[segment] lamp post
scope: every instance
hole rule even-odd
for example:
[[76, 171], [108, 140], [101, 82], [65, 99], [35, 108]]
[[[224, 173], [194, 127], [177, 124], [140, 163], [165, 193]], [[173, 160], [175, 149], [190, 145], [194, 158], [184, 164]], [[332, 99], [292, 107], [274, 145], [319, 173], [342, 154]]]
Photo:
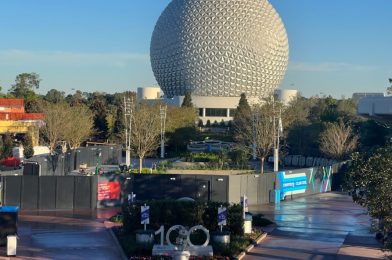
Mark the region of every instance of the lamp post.
[[256, 134], [257, 129], [258, 117], [257, 113], [254, 108], [252, 111], [252, 123], [253, 129], [252, 127], [253, 132], [253, 136], [252, 151], [252, 159], [255, 160], [257, 159], [256, 145], [257, 139], [256, 137], [257, 133]]
[[161, 158], [165, 158], [165, 149], [164, 145], [165, 131], [166, 120], [167, 110], [167, 106], [160, 106], [160, 111], [161, 129]]
[[281, 117], [281, 108], [279, 108], [279, 112], [278, 113], [275, 109], [275, 101], [273, 96], [272, 95], [273, 109], [273, 135], [274, 141], [273, 139], [274, 145], [274, 156], [273, 154], [274, 162], [274, 172], [280, 171], [279, 170], [279, 151], [280, 137], [280, 133], [283, 132], [282, 122]]
[[133, 109], [132, 111], [133, 105], [133, 98], [128, 98], [124, 97], [124, 109], [125, 129], [125, 137], [126, 145], [125, 143], [126, 149], [126, 165], [129, 169], [131, 161], [131, 147], [130, 149], [131, 143], [131, 135], [132, 121], [132, 117]]
[[96, 152], [96, 166], [95, 173], [96, 175], [100, 174], [101, 164], [100, 166], [101, 161], [100, 159], [102, 155], [101, 150], [99, 147]]

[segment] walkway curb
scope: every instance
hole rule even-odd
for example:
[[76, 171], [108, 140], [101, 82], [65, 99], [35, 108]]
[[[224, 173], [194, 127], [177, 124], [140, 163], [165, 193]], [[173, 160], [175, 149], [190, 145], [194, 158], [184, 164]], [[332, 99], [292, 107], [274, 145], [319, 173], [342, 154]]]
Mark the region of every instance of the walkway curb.
[[248, 253], [253, 249], [255, 245], [259, 244], [266, 238], [268, 234], [266, 232], [262, 234], [255, 240], [255, 243], [250, 245], [246, 248], [245, 249], [245, 250], [235, 257], [235, 259], [242, 260], [246, 255]]
[[106, 228], [107, 232], [108, 231], [115, 243], [118, 251], [119, 252], [121, 257], [123, 260], [127, 260], [129, 259], [124, 252], [123, 249], [118, 240], [112, 229], [113, 228]]

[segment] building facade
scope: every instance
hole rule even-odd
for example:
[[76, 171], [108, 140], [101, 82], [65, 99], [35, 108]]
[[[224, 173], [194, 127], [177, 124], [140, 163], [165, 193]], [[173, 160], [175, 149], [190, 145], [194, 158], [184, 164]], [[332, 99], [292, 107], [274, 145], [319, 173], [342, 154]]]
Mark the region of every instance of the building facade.
[[17, 133], [30, 134], [32, 138], [33, 146], [37, 146], [39, 141], [39, 129], [43, 124], [44, 114], [40, 113], [26, 113], [24, 109], [24, 99], [18, 99], [0, 98], [0, 134], [12, 133], [15, 134]]

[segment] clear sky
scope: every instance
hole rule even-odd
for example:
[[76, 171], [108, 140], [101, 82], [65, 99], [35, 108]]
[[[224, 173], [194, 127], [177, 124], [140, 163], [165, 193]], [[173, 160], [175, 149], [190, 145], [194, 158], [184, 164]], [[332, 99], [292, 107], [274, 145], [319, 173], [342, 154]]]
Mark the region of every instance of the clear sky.
[[[43, 94], [54, 88], [70, 93], [77, 89], [90, 92], [97, 91], [112, 93], [156, 84], [149, 61], [149, 50], [151, 35], [158, 17], [170, 0], [33, 0], [0, 0], [0, 86], [7, 90], [14, 81], [17, 74], [24, 72], [36, 72], [41, 76], [42, 80], [39, 92]], [[270, 0], [281, 16], [286, 26], [290, 44], [290, 62], [288, 71], [281, 87], [287, 89], [294, 88], [299, 90], [304, 96], [327, 95], [351, 97], [353, 92], [384, 92], [388, 85], [388, 78], [392, 76], [392, 20], [391, 16], [392, 0]]]

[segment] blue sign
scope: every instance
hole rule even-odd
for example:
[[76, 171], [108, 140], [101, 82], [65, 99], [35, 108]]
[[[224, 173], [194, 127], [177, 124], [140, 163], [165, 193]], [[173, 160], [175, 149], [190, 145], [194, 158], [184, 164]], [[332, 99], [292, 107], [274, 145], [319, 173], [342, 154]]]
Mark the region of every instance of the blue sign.
[[219, 209], [218, 207], [218, 224], [219, 226], [226, 225], [227, 215], [227, 208], [220, 207]]
[[141, 224], [149, 224], [149, 206], [141, 206]]
[[287, 174], [284, 172], [279, 172], [278, 175], [280, 186], [279, 193], [280, 191], [280, 199], [282, 200], [288, 195], [298, 194], [302, 194], [306, 192], [308, 181], [306, 174], [306, 173]]

